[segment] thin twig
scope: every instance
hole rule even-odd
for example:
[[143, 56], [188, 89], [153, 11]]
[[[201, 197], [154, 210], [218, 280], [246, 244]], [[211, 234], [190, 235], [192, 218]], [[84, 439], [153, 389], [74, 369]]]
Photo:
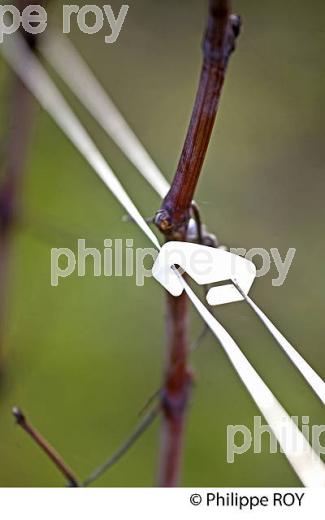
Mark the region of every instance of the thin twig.
[[95, 481], [100, 477], [110, 468], [120, 460], [125, 454], [135, 443], [149, 427], [153, 422], [157, 416], [160, 410], [160, 406], [157, 406], [147, 414], [127, 440], [122, 444], [114, 454], [110, 456], [108, 460], [106, 461], [96, 469], [95, 469], [89, 477], [84, 480], [83, 486], [87, 487], [88, 486]]
[[[187, 240], [187, 228], [191, 212], [196, 210], [192, 205], [193, 197], [199, 178], [211, 135], [216, 115], [228, 60], [235, 46], [235, 39], [239, 33], [240, 23], [239, 17], [230, 14], [230, 0], [210, 0], [208, 24], [203, 46], [204, 60], [197, 94], [190, 124], [176, 173], [169, 191], [156, 215], [155, 223], [168, 240]], [[158, 481], [159, 486], [175, 486], [179, 484], [186, 414], [190, 393], [192, 377], [188, 364], [189, 351], [187, 333], [188, 312], [187, 307], [187, 297], [184, 292], [178, 299], [167, 293], [167, 338], [168, 346], [166, 374], [161, 398], [163, 415], [161, 430], [161, 442]], [[202, 228], [200, 219], [198, 235], [202, 241]]]
[[162, 387], [160, 387], [160, 388], [150, 395], [145, 402], [140, 410], [138, 411], [137, 416], [139, 417], [143, 416], [152, 405], [152, 404], [156, 402], [160, 396], [161, 395]]
[[17, 423], [34, 441], [55, 465], [68, 481], [71, 487], [79, 487], [78, 480], [73, 472], [58, 453], [38, 431], [32, 425], [27, 419], [23, 412], [18, 408], [14, 407], [12, 411]]

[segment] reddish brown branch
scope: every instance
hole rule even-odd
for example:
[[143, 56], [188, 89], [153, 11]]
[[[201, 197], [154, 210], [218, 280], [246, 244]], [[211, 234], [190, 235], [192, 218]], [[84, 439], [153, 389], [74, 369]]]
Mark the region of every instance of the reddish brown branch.
[[231, 14], [228, 0], [210, 0], [208, 25], [203, 45], [203, 51], [204, 57], [197, 95], [188, 131], [176, 173], [169, 192], [164, 200], [160, 210], [156, 216], [156, 224], [165, 235], [174, 239], [184, 238], [189, 217], [191, 204], [199, 178], [211, 135], [216, 116], [228, 61], [235, 46], [235, 40], [240, 30], [240, 17]]
[[69, 468], [62, 458], [57, 452], [44, 438], [31, 424], [26, 418], [22, 411], [15, 407], [12, 411], [17, 423], [34, 441], [55, 465], [68, 481], [71, 487], [79, 487], [78, 481], [72, 470]]
[[[204, 60], [197, 94], [190, 124], [177, 170], [169, 192], [156, 216], [156, 224], [167, 240], [186, 240], [188, 223], [194, 194], [207, 150], [216, 115], [228, 60], [234, 48], [240, 25], [240, 18], [230, 14], [229, 0], [210, 0], [208, 26], [203, 46]], [[159, 486], [176, 486], [179, 482], [184, 436], [185, 421], [191, 383], [191, 378], [188, 362], [189, 351], [187, 333], [187, 297], [184, 292], [178, 299], [167, 294], [167, 337], [168, 347], [166, 372], [161, 402], [163, 417], [162, 422], [159, 473]]]
[[162, 392], [161, 400], [163, 415], [161, 434], [161, 442], [158, 485], [166, 487], [177, 486], [181, 465], [183, 438], [191, 380], [191, 375], [187, 366], [188, 351], [187, 322], [187, 298], [184, 292], [180, 297], [176, 298], [167, 293], [167, 338], [168, 344], [165, 382]]

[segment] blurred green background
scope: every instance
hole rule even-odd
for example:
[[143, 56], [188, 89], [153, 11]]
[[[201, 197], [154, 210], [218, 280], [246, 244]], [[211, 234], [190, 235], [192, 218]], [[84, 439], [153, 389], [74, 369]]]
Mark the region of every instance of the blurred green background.
[[[122, 222], [123, 210], [47, 115], [38, 108], [36, 127], [32, 137], [23, 191], [24, 224], [15, 237], [10, 274], [10, 299], [7, 313], [0, 394], [0, 486], [53, 486], [65, 484], [60, 475], [24, 433], [13, 423], [11, 407], [19, 404], [82, 478], [116, 448], [136, 424], [138, 411], [161, 383], [164, 359], [164, 297], [160, 286], [148, 279], [143, 288], [137, 288], [133, 278], [68, 277], [55, 288], [50, 287], [50, 247], [70, 247], [76, 251], [77, 238], [84, 238], [102, 247], [104, 238], [134, 238], [136, 247], [148, 247], [148, 242], [134, 224]], [[277, 274], [273, 263], [269, 274], [257, 280], [251, 294], [321, 376], [325, 377], [324, 333], [324, 161], [324, 43], [325, 3], [317, 0], [310, 5], [302, 0], [263, 2], [237, 0], [233, 9], [243, 16], [243, 30], [228, 71], [218, 118], [196, 197], [210, 230], [229, 246], [278, 248], [283, 257], [290, 246], [298, 249], [284, 286], [272, 287], [272, 280]], [[94, 37], [75, 31], [71, 37], [169, 180], [176, 168], [192, 108], [201, 64], [201, 43], [207, 9], [207, 1], [129, 0], [130, 9], [116, 44], [104, 45], [104, 30]], [[265, 440], [262, 454], [247, 453], [236, 458], [234, 465], [226, 462], [226, 425], [240, 423], [252, 428], [254, 415], [260, 414], [216, 341], [209, 334], [191, 360], [197, 379], [188, 420], [182, 486], [294, 486], [300, 484], [283, 455], [270, 455]], [[216, 314], [291, 415], [308, 415], [312, 424], [324, 424], [324, 409], [244, 302], [218, 308]], [[152, 486], [157, 466], [158, 422], [114, 468], [97, 482], [102, 486]], [[70, 94], [64, 91], [145, 216], [153, 215], [161, 201]], [[2, 60], [0, 64], [2, 135], [5, 135], [11, 74]], [[61, 2], [56, 2], [49, 11], [50, 23], [61, 22]], [[203, 325], [192, 312], [191, 336], [194, 340]], [[111, 2], [115, 13], [122, 2]]]

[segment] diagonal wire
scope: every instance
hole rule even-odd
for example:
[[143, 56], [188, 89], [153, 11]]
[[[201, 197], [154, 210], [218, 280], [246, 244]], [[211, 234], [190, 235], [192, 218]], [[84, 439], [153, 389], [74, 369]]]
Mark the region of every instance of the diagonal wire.
[[292, 362], [304, 377], [324, 405], [325, 403], [325, 383], [317, 373], [293, 347], [278, 329], [274, 325], [266, 315], [246, 293], [245, 294], [234, 279], [233, 282], [234, 284], [249, 305], [269, 331], [273, 337], [282, 348]]
[[[170, 186], [159, 169], [155, 165], [143, 146], [128, 125], [81, 55], [75, 48], [69, 39], [58, 33], [51, 32], [42, 42], [40, 48], [46, 58], [94, 118], [115, 142], [157, 193], [162, 197], [165, 196]], [[275, 340], [286, 353], [297, 369], [325, 405], [325, 383], [309, 364], [303, 358], [252, 300], [239, 289], [246, 301], [271, 333]]]
[[127, 123], [92, 71], [67, 37], [49, 31], [41, 42], [40, 49], [49, 62], [83, 104], [130, 161], [141, 173], [161, 198], [165, 197], [170, 187], [166, 179], [153, 161], [144, 147]]
[[230, 361], [253, 399], [271, 428], [285, 455], [298, 476], [305, 486], [325, 486], [325, 465], [310, 445], [296, 424], [288, 414], [241, 351], [230, 335], [207, 309], [188, 285], [184, 283], [184, 289], [194, 305], [213, 333], [218, 339], [222, 345]]
[[7, 39], [1, 46], [1, 50], [4, 57], [34, 95], [42, 106], [51, 116], [61, 129], [84, 157], [131, 217], [138, 225], [156, 247], [160, 250], [160, 245], [157, 238], [148, 225], [100, 152], [58, 89], [34, 54], [29, 49], [22, 38], [18, 34]]
[[[192, 303], [218, 340], [228, 356], [233, 366], [261, 412], [269, 424], [289, 462], [302, 482], [306, 486], [325, 486], [325, 466], [296, 425], [255, 370], [229, 334], [203, 304], [183, 278], [179, 275], [185, 290]], [[0, 48], [5, 59], [59, 126], [97, 173], [130, 215], [156, 247], [160, 249], [159, 242], [114, 174], [77, 118], [44, 69], [39, 61], [28, 48], [21, 37], [16, 34], [7, 38]]]

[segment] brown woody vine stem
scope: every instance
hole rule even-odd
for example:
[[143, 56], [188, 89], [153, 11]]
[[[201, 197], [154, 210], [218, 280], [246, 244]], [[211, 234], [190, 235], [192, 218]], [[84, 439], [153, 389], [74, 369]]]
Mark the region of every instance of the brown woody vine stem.
[[[203, 63], [198, 90], [189, 127], [175, 176], [170, 189], [155, 217], [155, 223], [168, 240], [186, 240], [188, 223], [190, 216], [192, 202], [207, 150], [216, 116], [228, 61], [231, 54], [235, 47], [235, 41], [240, 29], [240, 17], [231, 14], [229, 0], [210, 0], [207, 31], [203, 43]], [[164, 385], [162, 392], [161, 403], [163, 415], [161, 433], [161, 441], [158, 484], [162, 486], [176, 486], [179, 482], [186, 414], [191, 384], [191, 376], [188, 364], [189, 351], [187, 333], [187, 298], [184, 292], [179, 298], [167, 294], [167, 339], [168, 345], [167, 362]]]

